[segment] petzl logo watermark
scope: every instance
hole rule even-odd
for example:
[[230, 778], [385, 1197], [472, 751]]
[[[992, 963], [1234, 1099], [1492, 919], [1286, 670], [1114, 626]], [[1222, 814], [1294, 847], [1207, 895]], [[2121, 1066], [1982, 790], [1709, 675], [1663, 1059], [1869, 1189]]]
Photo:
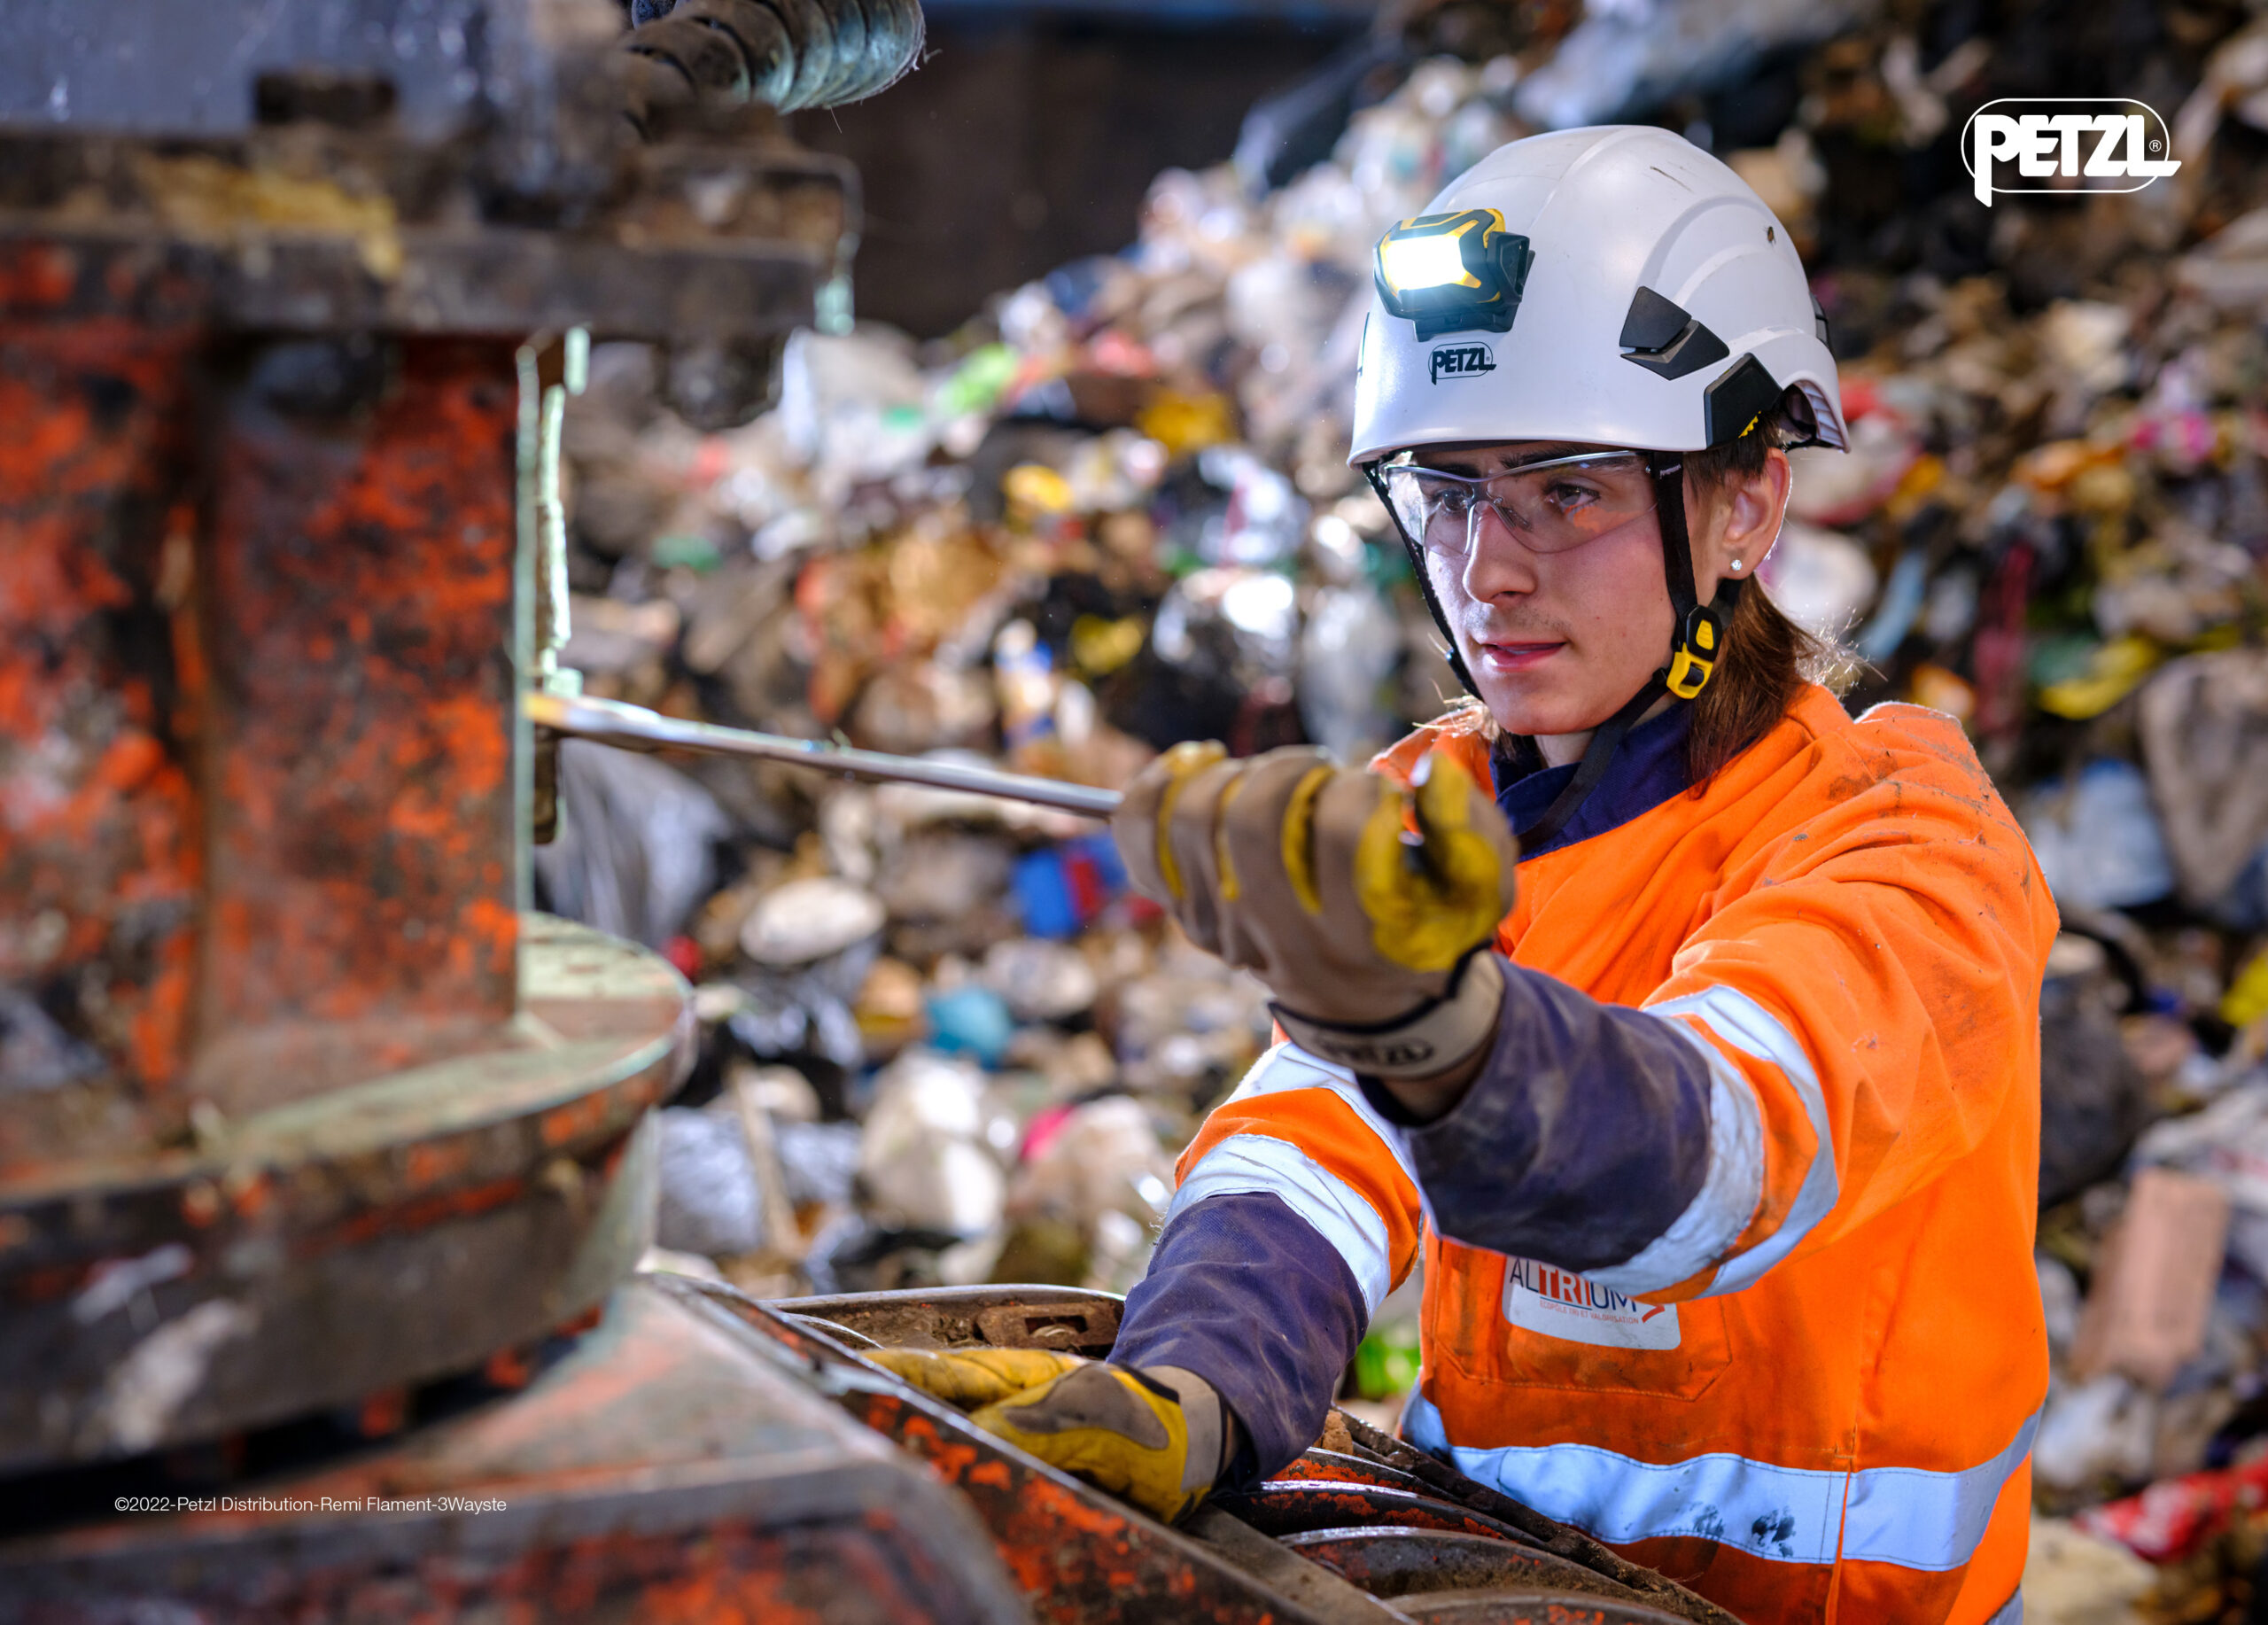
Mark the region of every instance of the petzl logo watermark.
[[1431, 352], [1431, 381], [1436, 385], [1445, 377], [1463, 377], [1491, 372], [1496, 368], [1487, 346], [1479, 344], [1438, 346]]
[[2147, 105], [2128, 97], [2004, 98], [1987, 103], [1972, 114], [1963, 132], [1961, 150], [1979, 200], [1989, 206], [1996, 194], [2135, 191], [2180, 169], [2180, 161], [2169, 158], [2170, 136], [2164, 121]]

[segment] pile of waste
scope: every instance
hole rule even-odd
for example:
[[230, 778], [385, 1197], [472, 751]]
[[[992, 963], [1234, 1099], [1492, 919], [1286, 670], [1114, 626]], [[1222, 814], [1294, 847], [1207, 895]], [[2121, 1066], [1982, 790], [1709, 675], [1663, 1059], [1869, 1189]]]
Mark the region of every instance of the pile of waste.
[[[1372, 244], [1487, 151], [1529, 131], [1618, 118], [1664, 122], [1714, 148], [1775, 206], [1803, 251], [1840, 361], [1852, 452], [1799, 452], [1793, 516], [1761, 579], [1795, 619], [1848, 641], [1867, 665], [1852, 704], [1911, 699], [1961, 719], [2031, 837], [2067, 921], [2046, 986], [2040, 1278], [2056, 1370], [2036, 1446], [2035, 1619], [2241, 1618], [2268, 1528], [2268, 649], [2262, 641], [2268, 494], [2268, 18], [2201, 3], [2132, 33], [2131, 7], [2021, 8], [1992, 35], [1977, 7], [1640, 0], [1608, 7], [1414, 7], [1401, 35], [1466, 58], [1379, 45], [1337, 79], [1262, 105], [1232, 163], [1159, 176], [1126, 251], [1061, 267], [928, 344], [872, 324], [794, 340], [777, 408], [742, 428], [704, 433], [661, 408], [649, 351], [602, 345], [565, 424], [573, 637], [565, 657], [593, 693], [730, 724], [901, 752], [966, 752], [1026, 772], [1116, 786], [1174, 741], [1219, 737], [1239, 754], [1307, 740], [1359, 760], [1456, 692], [1383, 512], [1343, 461]], [[1172, 1153], [1270, 1038], [1262, 990], [1182, 945], [1134, 898], [1099, 828], [1060, 813], [716, 759], [665, 763], [570, 743], [562, 758], [563, 838], [538, 858], [548, 904], [664, 948], [697, 985], [701, 1063], [662, 1121], [664, 1248], [767, 1293], [1018, 1279], [1122, 1289], [1138, 1277], [1172, 1186]], [[2177, 175], [2124, 195], [1977, 201], [1957, 144], [1967, 114], [1996, 95], [2140, 94], [2165, 113]], [[1385, 1401], [1412, 1380], [1415, 1327], [1391, 1306], [1349, 1375], [1348, 1393]]]

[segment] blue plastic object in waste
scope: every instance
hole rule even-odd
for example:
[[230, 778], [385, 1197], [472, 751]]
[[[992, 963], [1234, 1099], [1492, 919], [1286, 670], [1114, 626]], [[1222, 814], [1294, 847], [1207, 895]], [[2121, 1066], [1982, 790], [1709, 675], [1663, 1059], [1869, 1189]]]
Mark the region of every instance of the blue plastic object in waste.
[[1014, 1029], [1014, 1021], [1004, 1000], [989, 988], [966, 984], [952, 991], [930, 994], [924, 1001], [930, 1030], [929, 1042], [936, 1049], [947, 1054], [967, 1054], [987, 1069], [997, 1067], [1005, 1057]]

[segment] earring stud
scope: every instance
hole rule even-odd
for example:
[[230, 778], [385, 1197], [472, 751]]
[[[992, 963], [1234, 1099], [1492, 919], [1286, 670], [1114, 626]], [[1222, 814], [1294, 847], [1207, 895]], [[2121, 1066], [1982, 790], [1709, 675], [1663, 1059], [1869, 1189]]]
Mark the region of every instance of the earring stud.
[[1733, 571], [1737, 572], [1743, 569], [1743, 561], [1738, 557], [1733, 557], [1730, 566]]

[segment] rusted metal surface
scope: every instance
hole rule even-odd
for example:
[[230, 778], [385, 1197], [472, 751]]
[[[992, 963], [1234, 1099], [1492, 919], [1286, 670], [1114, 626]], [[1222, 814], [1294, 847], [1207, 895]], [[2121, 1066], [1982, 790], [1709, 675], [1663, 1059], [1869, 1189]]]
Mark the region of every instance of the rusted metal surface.
[[1513, 1543], [1481, 1536], [1404, 1526], [1366, 1524], [1301, 1532], [1281, 1537], [1284, 1544], [1308, 1560], [1321, 1565], [1374, 1596], [1394, 1598], [1413, 1593], [1462, 1590], [1604, 1591], [1623, 1600], [1635, 1600], [1629, 1593], [1577, 1565], [1543, 1552], [1526, 1543]]
[[1216, 1504], [1263, 1532], [1278, 1538], [1314, 1530], [1372, 1524], [1445, 1531], [1526, 1546], [1534, 1543], [1503, 1522], [1445, 1501], [1396, 1489], [1340, 1481], [1278, 1479], [1264, 1481], [1247, 1490], [1216, 1495]]
[[1649, 1606], [1555, 1596], [1445, 1592], [1402, 1598], [1394, 1606], [1414, 1625], [1674, 1625], [1678, 1617]]
[[[687, 1282], [680, 1289], [698, 1292], [808, 1360], [813, 1381], [867, 1427], [925, 1461], [936, 1475], [964, 1494], [990, 1533], [995, 1549], [1039, 1620], [1067, 1625], [1129, 1625], [1161, 1620], [1265, 1625], [1339, 1625], [1331, 1616], [1285, 1597], [1223, 1556], [983, 1432], [960, 1414], [868, 1365], [824, 1333], [723, 1287]], [[979, 1288], [956, 1293], [872, 1295], [896, 1300], [873, 1314], [860, 1314], [858, 1299], [789, 1301], [804, 1311], [821, 1301], [869, 1329], [894, 1326], [931, 1329], [958, 1322], [975, 1331], [975, 1317], [1021, 1290], [1035, 1309], [1088, 1304], [1103, 1295], [1043, 1288]]]
[[1335, 1625], [1384, 1625], [1404, 1618], [1390, 1605], [1212, 1504], [1202, 1504], [1178, 1527], [1180, 1531], [1212, 1549], [1262, 1585]]
[[228, 1487], [243, 1505], [145, 1514], [0, 1544], [0, 1590], [14, 1619], [59, 1625], [160, 1616], [172, 1625], [349, 1619], [382, 1625], [441, 1619], [730, 1621], [850, 1625], [1015, 1625], [1029, 1617], [966, 1507], [932, 1478], [823, 1400], [761, 1334], [647, 1276], [621, 1287], [597, 1330], [516, 1398], [414, 1434], [387, 1450], [329, 1470]]
[[[0, 403], [19, 432], [0, 462], [0, 1025], [12, 1036], [0, 1061], [0, 1170], [99, 1151], [122, 1157], [208, 1135], [200, 1102], [227, 1117], [422, 1060], [494, 1046], [511, 1009], [517, 851], [510, 610], [514, 582], [509, 340], [573, 323], [733, 358], [732, 376], [761, 391], [773, 350], [815, 314], [818, 287], [843, 273], [858, 226], [855, 173], [795, 146], [761, 108], [641, 144], [621, 120], [619, 28], [608, 9], [467, 0], [363, 30], [361, 0], [325, 0], [287, 19], [152, 0], [96, 31], [71, 7], [30, 18], [0, 84]], [[199, 77], [141, 55], [168, 30], [226, 70]]]
[[879, 1346], [940, 1349], [977, 1346], [1046, 1349], [1098, 1357], [1107, 1353], [1115, 1341], [1123, 1301], [1108, 1294], [1057, 1287], [983, 1286], [896, 1291], [773, 1301], [765, 1307], [778, 1313], [807, 1318], [850, 1331]]
[[231, 1117], [480, 1046], [483, 1034], [513, 1015], [517, 937], [511, 665], [515, 393], [509, 347], [492, 341], [278, 340], [245, 355], [218, 427], [210, 543], [199, 562], [209, 675], [201, 723], [209, 785], [207, 926], [195, 1015], [198, 1039], [190, 1086]]
[[143, 323], [90, 308], [77, 265], [57, 253], [0, 253], [0, 991], [11, 1038], [0, 1071], [0, 1170], [67, 1134], [131, 1142], [146, 1128], [136, 1092], [113, 1088], [61, 1109], [70, 1092], [114, 1075], [160, 1089], [181, 1071], [193, 968], [195, 909], [202, 870], [193, 764], [185, 749], [175, 641], [183, 604], [167, 594], [168, 560], [187, 564], [179, 482], [185, 454], [183, 361], [196, 337], [181, 319], [194, 293], [181, 286], [152, 287]]
[[[0, 461], [0, 1471], [107, 1458], [223, 1435], [478, 1360], [597, 1301], [638, 1255], [651, 1159], [633, 1128], [673, 1080], [685, 989], [673, 974], [584, 937], [520, 941], [526, 731], [518, 713], [514, 342], [572, 323], [672, 346], [673, 364], [715, 351], [760, 395], [772, 354], [843, 268], [858, 228], [855, 174], [795, 147], [762, 108], [636, 140], [623, 119], [619, 17], [604, 4], [457, 0], [404, 19], [374, 47], [360, 0], [322, 0], [287, 19], [150, 0], [95, 29], [54, 7], [27, 21], [26, 51], [80, 41], [77, 57], [0, 70], [0, 408], [15, 431]], [[121, 89], [169, 27], [237, 87], [178, 121], [161, 112], [206, 83], [188, 70], [148, 96]], [[452, 70], [437, 43], [482, 18], [503, 30]], [[43, 112], [15, 95], [32, 82], [74, 91]]]
[[1425, 1484], [1413, 1475], [1367, 1457], [1317, 1447], [1278, 1472], [1278, 1480], [1333, 1481], [1396, 1489], [1420, 1495], [1428, 1493]]
[[[36, 1004], [52, 1038], [3, 1082], [29, 1100], [0, 1128], [0, 1170], [104, 1142], [119, 1148], [181, 1132], [198, 1097], [232, 1114], [467, 1046], [464, 1029], [508, 1019], [513, 999], [510, 384], [487, 346], [268, 346], [250, 358], [218, 409], [196, 386], [191, 328], [145, 326], [128, 316], [190, 298], [166, 277], [93, 288], [79, 258], [54, 247], [0, 245], [0, 409], [25, 426], [0, 465], [0, 877], [12, 905], [0, 937], [0, 991]], [[202, 494], [184, 463], [197, 451], [215, 465], [213, 491]]]
[[466, 1365], [594, 1304], [633, 1264], [650, 1228], [651, 1147], [632, 1131], [673, 1084], [689, 1026], [682, 980], [659, 956], [568, 923], [531, 915], [521, 943], [521, 1013], [489, 1048], [233, 1119], [217, 1138], [132, 1155], [91, 1154], [7, 1170], [0, 1186], [0, 1471], [116, 1456], [220, 1435]]

